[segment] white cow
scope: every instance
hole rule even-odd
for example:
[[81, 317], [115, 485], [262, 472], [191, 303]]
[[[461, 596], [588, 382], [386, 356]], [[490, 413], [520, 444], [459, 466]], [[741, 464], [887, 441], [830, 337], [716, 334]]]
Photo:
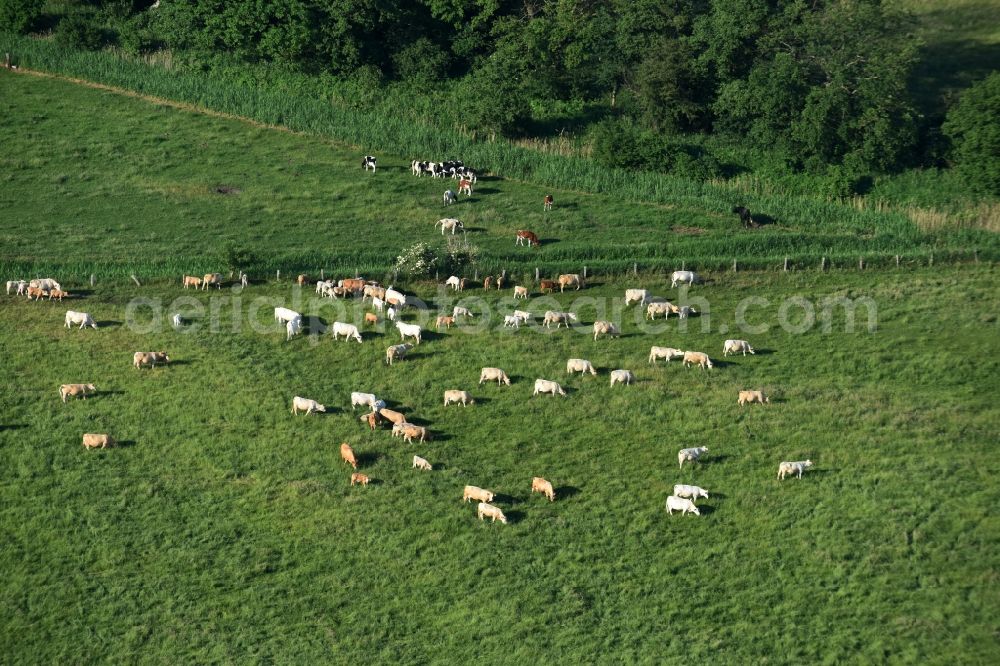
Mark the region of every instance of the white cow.
[[690, 498], [692, 502], [696, 501], [699, 497], [708, 498], [709, 496], [707, 491], [697, 486], [682, 484], [678, 484], [673, 486], [673, 495], [677, 497], [683, 497]]
[[452, 275], [445, 281], [445, 285], [451, 288], [456, 291], [459, 291], [461, 286], [461, 279], [457, 276]]
[[787, 474], [797, 474], [798, 479], [801, 479], [803, 472], [807, 469], [813, 466], [813, 462], [809, 460], [804, 461], [788, 462], [781, 462], [779, 466], [778, 475], [778, 479], [783, 480]]
[[319, 412], [326, 412], [325, 406], [313, 400], [296, 396], [293, 398], [292, 411], [293, 415], [297, 415], [300, 410], [307, 414]]
[[584, 374], [589, 372], [593, 376], [597, 376], [597, 371], [589, 360], [572, 358], [568, 360], [566, 368], [567, 374], [571, 374], [574, 372], [578, 372]]
[[666, 501], [666, 508], [671, 516], [674, 510], [681, 511], [682, 515], [689, 513], [696, 515], [701, 515], [698, 509], [690, 499], [686, 499], [675, 496], [669, 496]]
[[649, 303], [646, 309], [646, 318], [649, 319], [655, 320], [657, 315], [662, 314], [666, 320], [669, 314], [675, 310], [675, 306], [668, 302], [662, 301], [664, 302], [657, 302]]
[[352, 392], [351, 397], [352, 411], [359, 405], [370, 407], [375, 412], [375, 405], [379, 402], [375, 395], [371, 393], [356, 392]]
[[533, 316], [530, 312], [518, 310], [514, 310], [513, 316], [518, 317], [525, 321], [525, 322], [533, 320]]
[[46, 291], [61, 290], [61, 285], [55, 280], [51, 278], [41, 278], [39, 279], [33, 279], [29, 281], [28, 286]]
[[543, 379], [536, 379], [534, 387], [533, 395], [536, 395], [540, 393], [548, 393], [553, 396], [557, 394], [565, 396], [567, 395], [564, 389], [556, 382]]
[[334, 340], [336, 340], [343, 334], [345, 341], [349, 339], [353, 339], [360, 343], [362, 342], [362, 336], [355, 325], [341, 322], [334, 322], [332, 329]]
[[282, 323], [286, 323], [297, 318], [301, 320], [302, 316], [300, 313], [290, 309], [282, 307], [276, 307], [274, 310], [274, 315], [275, 321]]
[[495, 380], [498, 382], [498, 386], [502, 384], [509, 386], [511, 381], [506, 373], [501, 368], [485, 367], [482, 368], [479, 383], [481, 386], [484, 381], [490, 381]]
[[742, 352], [744, 357], [748, 352], [753, 355], [755, 351], [747, 341], [730, 339], [724, 342], [724, 356], [728, 356], [731, 353], [737, 353]]
[[683, 283], [691, 285], [699, 281], [699, 277], [692, 271], [676, 271], [671, 274], [671, 288], [676, 287], [677, 283]]
[[387, 303], [402, 308], [406, 306], [407, 300], [405, 295], [395, 290], [391, 286], [386, 289], [385, 295], [383, 300]]
[[599, 320], [594, 322], [593, 327], [594, 337], [594, 341], [596, 341], [600, 335], [607, 335], [611, 337], [620, 337], [620, 331], [613, 322], [607, 321]]
[[455, 202], [457, 199], [455, 192], [449, 189], [444, 192], [443, 197], [443, 201], [444, 205], [449, 205]]
[[625, 303], [626, 307], [634, 302], [640, 305], [644, 304], [649, 300], [650, 296], [648, 291], [644, 289], [627, 289], [625, 292]]
[[656, 359], [665, 359], [668, 363], [671, 359], [678, 358], [682, 358], [684, 354], [683, 350], [665, 347], [652, 346], [650, 352], [648, 362], [655, 364]]
[[386, 314], [387, 318], [391, 321], [395, 321], [396, 311], [391, 305], [386, 312]]
[[405, 341], [408, 336], [415, 339], [416, 344], [420, 344], [422, 331], [419, 325], [415, 324], [409, 324], [402, 322], [397, 322], [396, 326], [401, 335], [401, 339]]
[[289, 341], [293, 337], [299, 334], [302, 329], [302, 317], [297, 317], [286, 322], [286, 341]]
[[557, 329], [562, 325], [569, 327], [569, 321], [577, 322], [577, 314], [570, 312], [564, 312], [546, 311], [544, 315], [543, 322], [546, 328], [550, 328], [551, 323], [557, 323]]
[[453, 310], [452, 318], [456, 318], [460, 316], [466, 316], [471, 318], [475, 318], [472, 312], [465, 307], [455, 306], [454, 305]]
[[635, 377], [630, 371], [622, 369], [618, 369], [611, 372], [610, 379], [610, 386], [613, 386], [618, 383], [629, 385], [635, 382]]
[[79, 328], [82, 329], [87, 326], [97, 329], [96, 323], [89, 313], [70, 311], [65, 314], [65, 327], [69, 328], [73, 325], [79, 324]]
[[505, 315], [503, 326], [518, 329], [520, 325], [524, 321], [521, 317], [514, 315]]
[[175, 329], [180, 329], [183, 325], [183, 317], [178, 313], [173, 315], [172, 320], [172, 324]]
[[682, 468], [684, 461], [689, 461], [693, 462], [698, 461], [702, 454], [708, 451], [708, 447], [697, 447], [693, 448], [682, 449], [678, 453], [678, 457], [679, 467]]
[[23, 280], [11, 280], [6, 282], [6, 292], [9, 296], [12, 290], [12, 289], [16, 289], [16, 294], [21, 294], [25, 289], [21, 286], [28, 284]]

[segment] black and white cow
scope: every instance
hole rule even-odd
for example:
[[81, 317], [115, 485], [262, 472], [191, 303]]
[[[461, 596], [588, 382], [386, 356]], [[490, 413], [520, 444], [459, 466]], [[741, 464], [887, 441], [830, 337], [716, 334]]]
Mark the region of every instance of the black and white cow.
[[376, 170], [376, 157], [371, 155], [364, 155], [362, 162], [362, 166], [366, 171], [370, 168], [374, 174]]
[[732, 208], [732, 212], [738, 214], [744, 228], [749, 228], [755, 226], [749, 209], [743, 206], [736, 206]]

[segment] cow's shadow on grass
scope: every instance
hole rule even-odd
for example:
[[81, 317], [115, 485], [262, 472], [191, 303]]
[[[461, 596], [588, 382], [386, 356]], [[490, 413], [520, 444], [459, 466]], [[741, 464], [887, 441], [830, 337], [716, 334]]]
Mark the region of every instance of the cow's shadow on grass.
[[99, 397], [108, 396], [123, 395], [126, 393], [124, 390], [116, 389], [112, 389], [108, 390], [100, 390], [93, 393], [91, 397]]
[[759, 227], [776, 224], [776, 219], [768, 214], [751, 212], [751, 216], [753, 221], [753, 226], [749, 228], [751, 230]]
[[386, 457], [383, 453], [376, 451], [367, 451], [365, 452], [355, 452], [356, 460], [360, 468], [361, 467], [367, 467], [375, 465], [379, 460]]
[[[446, 442], [454, 439], [453, 436], [445, 432], [439, 431], [435, 431], [428, 429], [429, 435], [427, 442]], [[413, 443], [415, 445], [427, 443], [425, 442], [422, 443], [415, 439]]]
[[76, 289], [69, 292], [70, 296], [66, 298], [70, 299], [85, 298], [93, 295], [95, 290], [89, 289]]
[[712, 506], [707, 504], [703, 505], [699, 504], [697, 506], [700, 516], [705, 516], [710, 515], [715, 512], [716, 509]]
[[511, 510], [509, 511], [503, 511], [505, 517], [506, 517], [508, 524], [515, 524], [521, 521], [525, 518], [525, 513], [521, 511], [517, 510]]
[[[694, 466], [710, 466], [723, 463], [732, 457], [730, 454], [723, 454], [713, 455], [710, 449], [710, 451], [703, 455], [701, 459], [694, 464]], [[686, 461], [685, 466], [691, 463]]]
[[475, 187], [473, 190], [474, 196], [467, 200], [473, 200], [476, 198], [475, 195], [482, 195], [496, 194], [500, 191], [498, 189], [491, 187]]
[[95, 322], [99, 330], [100, 329], [104, 328], [121, 327], [123, 322], [113, 320], [104, 320], [100, 321]]
[[561, 486], [554, 488], [557, 501], [570, 498], [578, 495], [581, 491], [578, 487], [572, 486]]
[[133, 447], [137, 445], [137, 440], [116, 440], [114, 448], [129, 448]]
[[[503, 504], [509, 506], [519, 504], [522, 500], [513, 496], [504, 494], [499, 494], [495, 493], [494, 495], [493, 504]], [[509, 515], [505, 510], [505, 515]]]
[[0, 432], [24, 429], [28, 428], [28, 424], [8, 424], [4, 425], [0, 425]]
[[181, 359], [173, 360], [173, 359], [166, 364], [158, 365], [157, 364], [156, 368], [160, 368], [174, 366], [178, 366], [180, 367], [192, 365], [193, 361], [186, 359]]

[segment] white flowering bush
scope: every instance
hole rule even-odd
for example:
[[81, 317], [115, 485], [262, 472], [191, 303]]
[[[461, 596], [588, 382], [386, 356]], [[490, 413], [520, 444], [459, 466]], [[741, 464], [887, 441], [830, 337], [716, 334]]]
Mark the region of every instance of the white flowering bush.
[[431, 275], [439, 265], [439, 258], [437, 252], [426, 243], [418, 242], [406, 249], [396, 258], [395, 269], [401, 274], [417, 277]]

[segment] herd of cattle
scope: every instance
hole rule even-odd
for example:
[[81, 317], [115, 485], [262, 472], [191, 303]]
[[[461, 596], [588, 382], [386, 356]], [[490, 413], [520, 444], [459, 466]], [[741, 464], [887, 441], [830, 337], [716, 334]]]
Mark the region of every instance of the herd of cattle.
[[[390, 320], [408, 305], [407, 296], [395, 289], [359, 278], [316, 282], [316, 293], [333, 298], [354, 296], [370, 302], [374, 312], [366, 313], [365, 322], [375, 322], [388, 305]], [[426, 427], [416, 425], [371, 393], [353, 392], [350, 397], [352, 410], [361, 405], [371, 410], [359, 418], [375, 431], [384, 423], [391, 424], [391, 434], [407, 443], [429, 441], [432, 435]], [[696, 312], [690, 308], [676, 306], [644, 289], [627, 289], [625, 293], [625, 305], [645, 306], [647, 318], [672, 315], [682, 318]], [[696, 365], [703, 369], [714, 368], [710, 356], [704, 352], [652, 346], [647, 362], [680, 360], [685, 367]], [[386, 348], [385, 360], [388, 365], [405, 358], [411, 349], [422, 342], [422, 328], [417, 324], [396, 321], [396, 327], [402, 342]], [[666, 510], [700, 515], [695, 500], [708, 497], [708, 492], [701, 487], [677, 484], [666, 501]], [[475, 486], [465, 486], [463, 500], [478, 500], [477, 517], [507, 523], [503, 510], [493, 504], [495, 493]], [[38, 299], [40, 294], [65, 293], [53, 278], [26, 281], [16, 280], [7, 282], [7, 293]], [[289, 339], [303, 330], [303, 315], [288, 308], [278, 307], [274, 311], [275, 320], [285, 325]], [[151, 368], [171, 362], [166, 351], [133, 353], [133, 364], [136, 369]], [[97, 391], [94, 383], [61, 384], [58, 395], [63, 402], [72, 397], [84, 399]], [[370, 477], [357, 470], [357, 456], [346, 441], [340, 449], [342, 459], [352, 467], [351, 484], [369, 485]], [[334, 337], [363, 343], [363, 337], [355, 324], [334, 321], [328, 329]], [[585, 282], [579, 275], [565, 274], [552, 281], [542, 281], [542, 290], [582, 288]], [[326, 406], [313, 399], [294, 396], [291, 408], [292, 415], [326, 412]], [[182, 276], [182, 286], [206, 289], [210, 286], [222, 287], [223, 274], [213, 273], [202, 277]], [[548, 311], [543, 314], [542, 325], [549, 329], [554, 323], [557, 329], [578, 320], [576, 313]], [[777, 469], [779, 481], [791, 474], [799, 477], [814, 464], [807, 461], [782, 461]], [[478, 383], [495, 382], [500, 386], [511, 386], [510, 376], [501, 368], [483, 367]], [[558, 381], [536, 378], [532, 395], [544, 394], [566, 396], [567, 392]], [[85, 433], [82, 444], [86, 449], [114, 447], [116, 441], [107, 433]], [[65, 316], [65, 326], [98, 328], [91, 314], [69, 310]], [[451, 389], [444, 392], [444, 405], [460, 404], [464, 407], [476, 403], [469, 391]], [[739, 390], [737, 400], [739, 406], [769, 403], [769, 397], [760, 390]], [[566, 363], [566, 374], [585, 373], [597, 377], [597, 369], [587, 359], [571, 358]], [[723, 355], [756, 353], [746, 340], [728, 339], [723, 342]], [[593, 323], [594, 339], [620, 336], [619, 328], [612, 322], [600, 320]], [[698, 462], [708, 450], [707, 446], [681, 449], [678, 453], [678, 464], [681, 469], [685, 462]], [[554, 501], [557, 495], [551, 482], [541, 477], [532, 477], [531, 489]], [[632, 385], [637, 380], [629, 369], [618, 368], [609, 372], [610, 384]], [[458, 318], [475, 316], [467, 309], [456, 305], [451, 316], [439, 316], [436, 321], [437, 327], [453, 325]], [[504, 318], [504, 326], [518, 327], [537, 315], [524, 310], [516, 310]], [[671, 277], [671, 285], [699, 283], [699, 276], [689, 271], [677, 271]], [[412, 469], [431, 471], [433, 467], [424, 457], [413, 455]], [[465, 289], [466, 280], [452, 275], [444, 283], [458, 292]], [[530, 288], [513, 284], [515, 298], [528, 299]], [[502, 280], [488, 277], [484, 284], [485, 289], [504, 286]], [[301, 286], [309, 280], [301, 274], [296, 280]], [[174, 326], [180, 325], [180, 316], [175, 315]]]
[[[359, 278], [316, 281], [316, 294], [334, 299], [360, 296], [363, 303], [370, 299], [373, 312], [365, 312], [364, 323], [377, 324], [381, 313], [394, 323], [402, 341], [385, 349], [386, 365], [406, 358], [408, 352], [422, 341], [421, 326], [396, 320], [397, 314], [409, 305], [406, 296], [393, 288]], [[365, 406], [371, 410], [360, 417], [374, 431], [384, 423], [392, 423], [391, 434], [407, 443], [430, 441], [428, 428], [410, 423], [404, 414], [388, 408], [386, 402], [369, 393], [351, 392], [351, 407]], [[459, 193], [471, 194], [477, 175], [460, 161], [435, 162], [413, 160], [411, 168], [412, 175], [459, 179]], [[698, 312], [691, 307], [675, 305], [642, 289], [627, 289], [624, 304], [645, 306], [647, 320], [674, 315], [682, 319]], [[37, 300], [46, 297], [60, 300], [69, 296], [53, 278], [7, 281], [7, 292]], [[704, 488], [677, 483], [666, 501], [666, 511], [700, 515], [695, 501], [710, 497]], [[652, 346], [647, 363], [680, 359], [685, 367], [714, 368], [711, 358], [704, 352]], [[463, 491], [463, 501], [477, 500], [477, 518], [508, 523], [505, 514], [494, 502], [494, 492], [468, 484]], [[289, 308], [275, 307], [274, 319], [286, 327], [286, 341], [303, 331], [303, 315]], [[579, 290], [586, 284], [579, 274], [564, 274], [553, 280], [540, 280], [539, 291], [544, 294], [569, 287]], [[340, 445], [341, 459], [352, 467], [351, 485], [367, 486], [371, 478], [358, 470], [358, 457], [346, 441]], [[225, 277], [219, 272], [201, 276], [182, 276], [182, 287], [206, 290], [213, 285], [221, 289]], [[169, 354], [161, 352], [134, 352], [133, 364], [136, 369], [170, 363]], [[337, 339], [364, 342], [361, 332], [355, 324], [334, 322], [327, 329]], [[568, 327], [578, 319], [576, 313], [547, 310], [542, 316], [542, 326]], [[326, 406], [313, 399], [294, 396], [291, 408], [292, 415], [326, 412]], [[63, 384], [58, 388], [61, 401], [96, 393], [95, 384]], [[499, 386], [511, 386], [511, 378], [502, 368], [483, 367], [478, 384], [496, 381]], [[99, 328], [90, 313], [67, 310], [64, 326]], [[780, 462], [777, 479], [781, 480], [791, 473], [799, 478], [814, 463], [806, 461]], [[559, 382], [537, 377], [532, 394], [568, 395]], [[88, 449], [115, 446], [115, 441], [109, 434], [84, 433], [83, 446]], [[444, 406], [476, 404], [468, 391], [451, 389], [444, 392]], [[582, 373], [599, 374], [591, 361], [573, 357], [566, 362], [566, 374]], [[534, 321], [535, 314], [521, 309], [504, 316], [503, 326], [516, 329], [528, 321]], [[450, 315], [437, 316], [436, 327], [450, 328], [461, 317], [474, 317], [467, 308], [456, 306]], [[762, 390], [739, 390], [737, 401], [739, 406], [770, 402]], [[730, 339], [723, 342], [723, 355], [756, 353], [747, 341]], [[620, 336], [620, 331], [613, 322], [600, 320], [593, 323], [593, 338]], [[530, 489], [555, 502], [556, 493], [551, 481], [533, 476]], [[708, 447], [682, 448], [678, 453], [678, 466], [699, 461]], [[621, 368], [610, 371], [610, 386], [635, 384], [636, 378], [630, 370]], [[671, 288], [701, 282], [694, 272], [681, 270], [671, 274]], [[540, 246], [539, 236], [528, 230], [517, 230], [514, 245]], [[461, 220], [446, 217], [437, 222], [442, 234], [465, 229]], [[487, 276], [483, 282], [484, 289], [504, 289], [506, 276]], [[451, 275], [445, 282], [446, 288], [464, 292], [468, 280]], [[424, 457], [414, 454], [411, 468], [430, 472], [434, 468]], [[528, 299], [531, 290], [524, 285], [513, 285], [514, 299]], [[376, 172], [377, 159], [368, 154], [362, 158], [362, 168]], [[444, 194], [444, 204], [453, 203], [457, 196], [449, 189]], [[542, 202], [545, 210], [551, 209], [554, 200], [547, 194]], [[173, 315], [173, 325], [179, 328], [183, 323], [180, 314]], [[309, 278], [300, 274], [296, 281], [301, 287]], [[237, 278], [244, 287], [248, 282], [245, 273]]]

